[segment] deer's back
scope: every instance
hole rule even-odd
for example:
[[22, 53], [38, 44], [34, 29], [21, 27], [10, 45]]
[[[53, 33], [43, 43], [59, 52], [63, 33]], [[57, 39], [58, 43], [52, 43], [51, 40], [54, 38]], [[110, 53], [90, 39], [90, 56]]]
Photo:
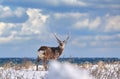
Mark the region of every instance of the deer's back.
[[59, 49], [56, 47], [50, 47], [46, 46], [42, 46], [37, 50], [40, 51], [44, 51], [43, 54], [45, 58], [50, 59], [57, 59], [59, 55], [59, 52], [57, 50]]

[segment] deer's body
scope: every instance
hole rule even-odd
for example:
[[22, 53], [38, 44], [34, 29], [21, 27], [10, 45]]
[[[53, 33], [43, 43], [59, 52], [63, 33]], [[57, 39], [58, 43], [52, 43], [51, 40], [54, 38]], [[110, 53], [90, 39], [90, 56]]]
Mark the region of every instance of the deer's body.
[[[47, 67], [46, 62], [51, 59], [58, 59], [58, 58], [62, 53], [63, 52], [66, 41], [69, 37], [67, 37], [67, 39], [63, 41], [60, 41], [56, 36], [55, 34], [55, 36], [59, 44], [59, 46], [58, 47], [54, 47], [42, 46], [38, 49], [38, 53], [37, 62], [40, 62], [38, 61], [43, 60], [43, 65], [46, 71]], [[38, 69], [38, 63], [37, 65], [37, 71]]]
[[63, 48], [57, 47], [51, 47], [45, 46], [41, 46], [38, 50], [38, 54], [39, 58], [43, 59], [46, 58], [47, 60], [52, 59], [56, 59], [62, 54]]

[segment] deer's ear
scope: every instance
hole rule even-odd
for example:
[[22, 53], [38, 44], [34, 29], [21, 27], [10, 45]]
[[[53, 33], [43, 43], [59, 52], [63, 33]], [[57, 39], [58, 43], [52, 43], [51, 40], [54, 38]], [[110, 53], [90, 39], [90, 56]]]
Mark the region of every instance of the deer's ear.
[[67, 43], [67, 41], [65, 40], [62, 42]]
[[67, 43], [68, 42], [64, 40], [63, 43]]
[[67, 43], [68, 39], [69, 39], [69, 35], [68, 34], [67, 38], [62, 42]]

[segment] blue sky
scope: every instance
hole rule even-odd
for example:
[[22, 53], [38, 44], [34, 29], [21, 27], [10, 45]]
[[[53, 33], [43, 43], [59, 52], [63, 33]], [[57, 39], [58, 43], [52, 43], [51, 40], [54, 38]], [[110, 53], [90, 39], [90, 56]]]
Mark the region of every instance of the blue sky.
[[54, 36], [53, 37], [53, 33], [56, 33], [58, 37], [62, 40], [64, 40], [67, 36], [69, 32], [70, 38], [66, 45], [63, 53], [61, 57], [71, 57], [69, 56], [76, 57], [116, 57], [120, 58], [120, 0], [1, 0], [0, 3], [0, 57], [36, 57], [37, 55], [37, 50], [40, 46], [45, 45], [53, 47], [58, 46], [57, 42]]

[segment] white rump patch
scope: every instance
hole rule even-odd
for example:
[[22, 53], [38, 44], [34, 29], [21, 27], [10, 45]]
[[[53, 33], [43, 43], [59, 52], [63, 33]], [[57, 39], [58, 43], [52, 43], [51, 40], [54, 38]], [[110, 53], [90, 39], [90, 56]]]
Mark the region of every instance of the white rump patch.
[[38, 53], [39, 58], [42, 59], [43, 59], [44, 55], [45, 50], [44, 52], [44, 50], [40, 50]]

